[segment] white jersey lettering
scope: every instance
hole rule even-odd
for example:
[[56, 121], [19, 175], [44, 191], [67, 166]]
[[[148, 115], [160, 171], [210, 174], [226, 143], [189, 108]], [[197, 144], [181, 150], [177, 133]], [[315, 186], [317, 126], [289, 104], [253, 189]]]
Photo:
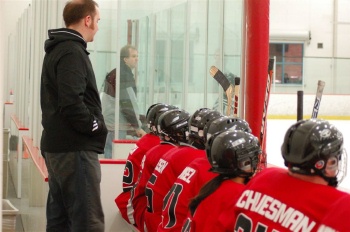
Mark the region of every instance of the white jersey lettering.
[[318, 232], [338, 232], [336, 230], [332, 228], [325, 225], [321, 225], [318, 229]]
[[287, 205], [272, 197], [261, 193], [250, 190], [245, 190], [237, 202], [236, 206], [259, 214], [272, 221], [279, 224], [283, 227], [288, 229], [292, 231], [301, 231], [306, 232], [311, 231], [315, 226], [317, 224], [301, 212], [291, 207], [288, 207]]
[[162, 159], [161, 158], [157, 164], [156, 168], [154, 169], [156, 170], [160, 173], [162, 173], [164, 169], [165, 169], [168, 164], [168, 162]]
[[186, 183], [190, 183], [190, 180], [196, 172], [196, 170], [190, 167], [186, 167], [179, 176], [179, 180], [180, 179], [186, 182]]

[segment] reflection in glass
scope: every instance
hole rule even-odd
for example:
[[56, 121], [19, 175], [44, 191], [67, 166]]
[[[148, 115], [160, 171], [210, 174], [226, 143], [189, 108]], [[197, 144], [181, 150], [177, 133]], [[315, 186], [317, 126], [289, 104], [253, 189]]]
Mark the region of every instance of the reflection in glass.
[[[111, 37], [116, 40], [106, 45], [118, 46], [105, 56], [100, 53], [99, 61], [102, 78], [114, 68], [119, 68], [117, 64], [119, 61], [118, 52], [123, 45], [130, 44], [137, 48], [139, 57], [137, 67], [133, 71], [137, 92], [137, 102], [140, 114], [145, 116], [147, 108], [152, 104], [160, 102], [177, 106], [191, 113], [200, 108], [205, 107], [212, 108], [216, 105], [218, 110], [224, 113], [223, 100], [223, 93], [220, 86], [209, 74], [209, 70], [212, 65], [216, 66], [226, 74], [240, 77], [241, 61], [241, 46], [242, 0], [210, 1], [206, 0], [196, 1], [150, 1], [139, 1], [137, 5], [133, 1], [121, 0], [119, 4], [117, 26], [114, 20], [109, 21], [107, 28], [115, 31], [118, 26], [118, 34]], [[116, 86], [121, 86], [121, 79], [117, 74], [116, 81]], [[121, 105], [116, 102], [117, 111], [121, 111]], [[120, 131], [122, 125], [116, 125], [115, 130]], [[120, 133], [115, 132], [116, 139]], [[100, 33], [107, 37], [108, 33]], [[119, 97], [123, 90], [120, 89]]]

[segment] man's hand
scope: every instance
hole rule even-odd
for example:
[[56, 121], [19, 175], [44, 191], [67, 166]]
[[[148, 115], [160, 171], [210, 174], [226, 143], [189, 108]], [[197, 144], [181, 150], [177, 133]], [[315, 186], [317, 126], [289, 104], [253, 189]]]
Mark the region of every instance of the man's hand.
[[142, 136], [146, 135], [146, 133], [143, 129], [139, 128], [140, 129], [136, 129], [135, 131], [138, 137], [142, 137]]

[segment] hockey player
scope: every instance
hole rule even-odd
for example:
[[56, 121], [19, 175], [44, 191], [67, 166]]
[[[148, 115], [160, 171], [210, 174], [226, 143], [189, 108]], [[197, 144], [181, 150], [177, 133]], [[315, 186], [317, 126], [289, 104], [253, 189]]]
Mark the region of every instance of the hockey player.
[[[191, 199], [196, 196], [203, 185], [219, 174], [208, 171], [211, 167], [207, 157], [201, 157], [193, 160], [183, 171], [177, 178], [172, 187], [164, 199], [162, 213], [162, 221], [158, 228], [158, 231], [180, 231], [184, 220], [185, 220], [188, 215], [188, 205]], [[205, 147], [207, 135], [211, 135], [217, 133], [233, 129], [238, 129], [247, 131], [251, 131], [247, 122], [239, 118], [236, 118], [224, 116], [212, 119], [209, 113], [208, 117], [206, 117], [202, 114], [194, 114], [191, 118], [189, 125], [190, 129], [190, 141], [195, 142], [198, 147]]]
[[[226, 231], [226, 223], [232, 218], [232, 214], [228, 213], [233, 208], [236, 201], [245, 187], [244, 186], [254, 174], [256, 170], [258, 161], [258, 156], [261, 152], [260, 145], [257, 138], [252, 134], [239, 130], [234, 130], [213, 134], [208, 141], [206, 150], [208, 158], [210, 156], [211, 171], [219, 174], [204, 185], [200, 190], [198, 195], [190, 201], [189, 208], [193, 217], [186, 220], [181, 231], [198, 231], [202, 232], [211, 231]], [[220, 215], [220, 217], [214, 217], [211, 215]], [[226, 215], [226, 218], [221, 215]]]
[[162, 103], [158, 103], [150, 106], [148, 110], [146, 115], [147, 123], [150, 132], [145, 135], [138, 140], [135, 146], [130, 152], [127, 158], [126, 164], [124, 169], [123, 182], [123, 192], [119, 194], [115, 200], [115, 202], [117, 205], [123, 218], [130, 224], [135, 224], [132, 215], [132, 208], [127, 209], [127, 205], [130, 198], [131, 193], [131, 189], [138, 179], [141, 167], [141, 162], [145, 153], [153, 147], [161, 143], [156, 130], [155, 120], [157, 116], [171, 109], [175, 109], [176, 107]]
[[231, 231], [278, 231], [316, 231], [320, 224], [325, 214], [329, 212], [335, 200], [347, 195], [347, 193], [340, 191], [335, 188], [345, 172], [346, 165], [342, 165], [346, 160], [346, 153], [343, 148], [343, 138], [342, 134], [335, 126], [324, 120], [316, 119], [300, 120], [291, 126], [287, 131], [281, 148], [282, 156], [288, 169], [278, 168], [269, 168], [264, 170], [259, 173], [250, 181], [238, 200], [235, 207], [236, 221], [234, 226]]
[[[196, 140], [192, 137], [188, 143], [183, 143], [178, 148], [164, 154], [159, 161], [157, 166], [161, 166], [163, 168], [156, 168], [152, 175], [153, 179], [150, 179], [147, 185], [148, 192], [152, 194], [152, 196], [147, 196], [148, 204], [147, 210], [145, 213], [145, 223], [148, 231], [156, 231], [162, 220], [162, 207], [167, 208], [167, 205], [163, 205], [163, 200], [165, 196], [167, 198], [165, 201], [169, 200], [170, 204], [172, 204], [172, 199], [167, 199], [175, 193], [169, 193], [167, 197], [166, 195], [176, 179], [187, 165], [195, 159], [200, 157], [204, 158], [205, 156], [204, 147], [202, 142], [196, 141], [202, 139], [197, 136]], [[205, 108], [201, 108], [192, 115], [187, 126], [190, 131], [193, 130], [203, 134], [203, 129], [206, 123], [209, 121], [222, 116], [219, 112]], [[193, 125], [195, 120], [197, 125], [193, 126]], [[179, 190], [175, 189], [173, 191], [177, 192]], [[184, 133], [188, 134], [188, 130]], [[191, 133], [189, 136], [193, 136]], [[172, 215], [173, 218], [176, 215]]]
[[131, 196], [131, 201], [134, 212], [133, 214], [136, 226], [140, 231], [144, 231], [144, 214], [147, 206], [146, 185], [158, 163], [159, 159], [167, 152], [179, 146], [183, 142], [187, 141], [185, 132], [188, 130], [188, 121], [190, 117], [189, 113], [183, 110], [178, 109], [174, 109], [163, 113], [157, 119], [156, 117], [157, 132], [160, 137], [161, 141], [160, 145], [156, 146], [151, 149], [146, 153], [142, 162], [142, 170], [139, 181], [137, 183], [134, 187]]

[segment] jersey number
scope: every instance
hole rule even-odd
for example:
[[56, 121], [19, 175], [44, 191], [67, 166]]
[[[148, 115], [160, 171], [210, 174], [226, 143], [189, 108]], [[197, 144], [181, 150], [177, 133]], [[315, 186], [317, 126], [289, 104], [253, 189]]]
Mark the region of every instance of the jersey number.
[[[242, 214], [239, 214], [236, 220], [235, 229], [234, 231], [241, 232], [252, 232], [253, 230], [253, 221], [248, 217], [244, 214], [240, 213]], [[255, 232], [265, 232], [267, 231], [267, 227], [266, 226], [259, 223], [258, 223], [257, 227], [255, 230]]]
[[170, 228], [174, 226], [176, 223], [176, 214], [175, 214], [177, 202], [180, 194], [182, 192], [183, 186], [180, 184], [173, 184], [172, 188], [169, 191], [165, 197], [163, 201], [163, 211], [165, 210], [168, 205], [168, 209], [167, 209], [169, 217], [169, 221], [167, 223], [164, 227], [166, 228]]
[[181, 232], [190, 232], [191, 230], [191, 219], [187, 218], [183, 225]]
[[131, 187], [132, 187], [133, 179], [133, 164], [128, 160], [127, 160], [124, 171], [123, 180], [123, 191], [125, 192], [130, 191]]
[[[151, 188], [147, 187], [146, 186], [145, 193], [147, 200], [147, 211], [153, 213], [153, 190]], [[149, 184], [154, 185], [156, 181], [157, 177], [156, 175], [152, 174], [152, 175], [148, 181]]]

